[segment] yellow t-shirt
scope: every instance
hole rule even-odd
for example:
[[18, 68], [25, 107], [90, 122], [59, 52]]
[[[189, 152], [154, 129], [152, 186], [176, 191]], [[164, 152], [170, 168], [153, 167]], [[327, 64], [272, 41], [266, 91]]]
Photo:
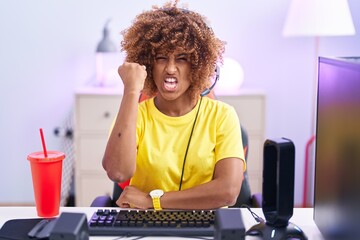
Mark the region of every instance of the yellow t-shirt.
[[[186, 150], [197, 111], [199, 106], [200, 100], [192, 111], [180, 117], [171, 117], [163, 114], [154, 106], [154, 98], [139, 103], [139, 111], [137, 125], [137, 148], [136, 171], [130, 183], [145, 192], [149, 192], [154, 189], [161, 189], [166, 192], [179, 190], [180, 179]], [[214, 100], [204, 96], [203, 98], [190, 143], [186, 158], [182, 186], [182, 190], [211, 181], [214, 173], [215, 165], [219, 160], [230, 157], [242, 159], [245, 163], [239, 120], [233, 107], [220, 101]]]

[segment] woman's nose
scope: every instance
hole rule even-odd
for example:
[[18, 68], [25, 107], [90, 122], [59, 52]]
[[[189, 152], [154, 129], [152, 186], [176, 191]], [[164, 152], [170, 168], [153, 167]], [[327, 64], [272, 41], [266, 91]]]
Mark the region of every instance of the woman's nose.
[[170, 74], [174, 74], [175, 73], [177, 68], [176, 69], [176, 65], [174, 61], [170, 60], [166, 66], [166, 72]]

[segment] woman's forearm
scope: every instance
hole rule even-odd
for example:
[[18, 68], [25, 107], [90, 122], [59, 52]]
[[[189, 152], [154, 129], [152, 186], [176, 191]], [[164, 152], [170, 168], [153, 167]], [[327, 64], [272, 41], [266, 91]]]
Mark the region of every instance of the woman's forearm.
[[125, 181], [131, 177], [135, 171], [136, 161], [136, 127], [138, 111], [138, 104], [139, 92], [133, 91], [127, 92], [125, 88], [117, 117], [106, 147], [103, 159], [103, 166], [111, 180], [121, 182]]
[[227, 159], [224, 159], [217, 163], [214, 178], [212, 181], [186, 190], [170, 192], [165, 193], [161, 198], [161, 204], [163, 208], [176, 209], [213, 209], [221, 207], [234, 205], [240, 192], [243, 176], [244, 165], [242, 160], [234, 158]]

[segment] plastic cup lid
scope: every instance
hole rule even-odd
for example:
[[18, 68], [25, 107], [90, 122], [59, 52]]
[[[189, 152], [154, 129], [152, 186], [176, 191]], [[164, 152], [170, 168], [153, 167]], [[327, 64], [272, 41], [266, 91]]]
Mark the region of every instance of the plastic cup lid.
[[57, 151], [47, 151], [47, 158], [45, 158], [44, 152], [40, 151], [38, 152], [34, 152], [28, 155], [27, 158], [29, 161], [34, 162], [54, 162], [63, 160], [65, 158], [65, 154], [63, 152]]

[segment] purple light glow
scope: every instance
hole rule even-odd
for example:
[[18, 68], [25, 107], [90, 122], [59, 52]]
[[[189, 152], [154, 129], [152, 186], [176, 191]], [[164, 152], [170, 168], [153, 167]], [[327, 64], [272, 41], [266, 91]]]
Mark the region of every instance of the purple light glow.
[[224, 63], [222, 67], [220, 67], [220, 76], [219, 81], [216, 86], [215, 89], [216, 94], [221, 95], [238, 95], [240, 91], [240, 89], [244, 79], [244, 73], [243, 69], [239, 63], [235, 60], [231, 58], [224, 58]]

